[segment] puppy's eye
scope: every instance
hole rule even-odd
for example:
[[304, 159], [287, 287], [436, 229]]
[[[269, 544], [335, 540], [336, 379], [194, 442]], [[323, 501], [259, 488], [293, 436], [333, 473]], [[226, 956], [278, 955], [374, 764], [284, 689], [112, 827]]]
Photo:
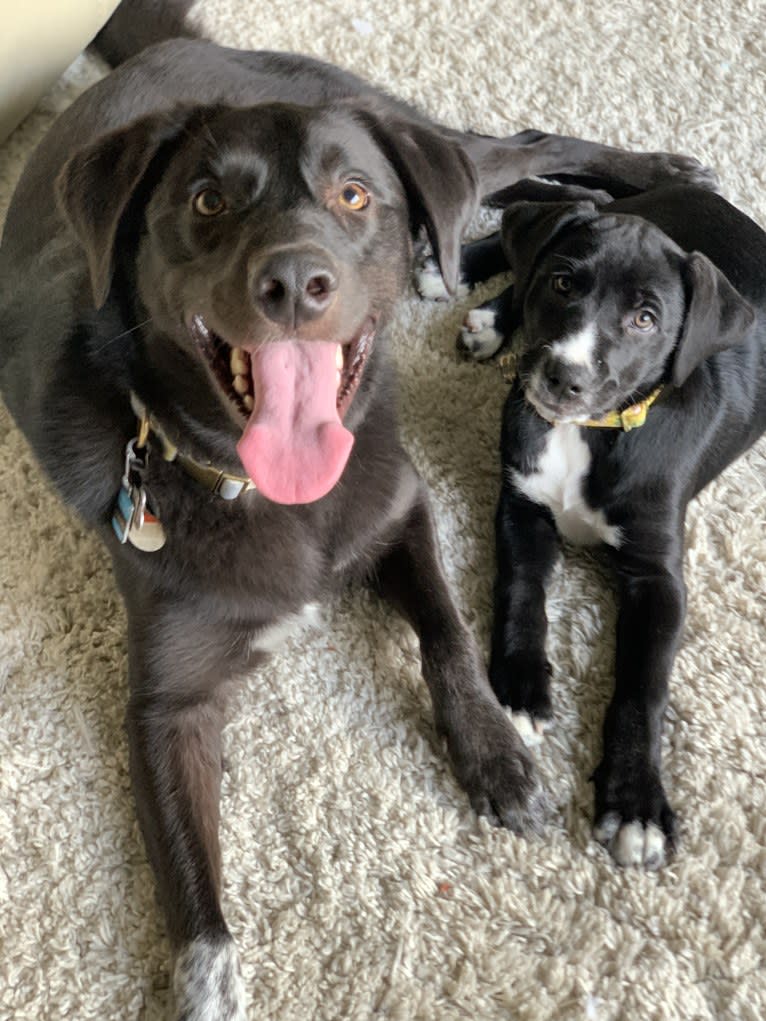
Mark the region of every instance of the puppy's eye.
[[210, 188], [205, 188], [198, 192], [194, 197], [192, 201], [193, 208], [198, 214], [208, 217], [217, 216], [226, 210], [226, 202], [222, 194], [217, 190]]
[[356, 212], [364, 209], [369, 205], [371, 196], [369, 192], [361, 183], [354, 181], [350, 181], [345, 183], [338, 196], [338, 202], [345, 209]]
[[637, 329], [643, 331], [647, 331], [653, 328], [656, 323], [656, 318], [653, 313], [646, 309], [639, 309], [633, 316], [631, 320], [631, 325]]
[[554, 291], [559, 294], [564, 295], [570, 294], [573, 288], [573, 283], [571, 275], [566, 273], [554, 273], [551, 278], [551, 286]]

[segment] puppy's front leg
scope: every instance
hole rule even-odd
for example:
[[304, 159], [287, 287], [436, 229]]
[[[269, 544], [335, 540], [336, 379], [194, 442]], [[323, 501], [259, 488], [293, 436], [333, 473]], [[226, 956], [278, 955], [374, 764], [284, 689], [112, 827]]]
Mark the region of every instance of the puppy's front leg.
[[[615, 558], [618, 573], [619, 597], [616, 655], [616, 688], [605, 718], [602, 759], [593, 776], [595, 787], [595, 837], [607, 846], [617, 862], [623, 865], [641, 865], [652, 870], [661, 867], [674, 846], [676, 831], [675, 815], [668, 803], [661, 780], [661, 742], [662, 718], [667, 700], [669, 678], [685, 615], [685, 591], [681, 563], [681, 539], [665, 541], [654, 535], [651, 547], [625, 530], [622, 546]], [[632, 551], [665, 546], [674, 552], [664, 558]]]
[[555, 522], [546, 508], [527, 499], [517, 492], [510, 480], [504, 479], [496, 517], [496, 546], [497, 568], [494, 597], [494, 617], [490, 671], [490, 682], [500, 702], [511, 706], [518, 729], [530, 738], [540, 734], [552, 715], [549, 684], [551, 670], [545, 649], [548, 623], [545, 606], [546, 586], [560, 551]]
[[495, 824], [502, 824], [516, 831], [540, 827], [544, 813], [544, 802], [534, 766], [519, 736], [492, 694], [477, 648], [454, 603], [441, 567], [434, 525], [423, 484], [393, 544], [377, 565], [376, 580], [380, 591], [401, 609], [419, 634], [423, 674], [432, 697], [437, 730], [445, 738], [455, 774], [469, 796], [474, 809]]
[[223, 705], [220, 678], [227, 675], [226, 660], [234, 636], [224, 628], [201, 626], [192, 611], [165, 613], [156, 608], [144, 620], [130, 619], [130, 659], [131, 693], [126, 719], [130, 753], [130, 769], [140, 824], [156, 880], [174, 956], [173, 987], [175, 1021], [245, 1021], [245, 1000], [237, 953], [222, 913], [220, 902], [219, 794], [221, 778]]

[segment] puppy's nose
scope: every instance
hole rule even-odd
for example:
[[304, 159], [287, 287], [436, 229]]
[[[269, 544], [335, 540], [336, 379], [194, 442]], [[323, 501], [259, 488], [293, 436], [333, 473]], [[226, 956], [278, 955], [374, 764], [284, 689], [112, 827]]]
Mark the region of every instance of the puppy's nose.
[[273, 321], [292, 329], [320, 317], [331, 305], [338, 286], [337, 275], [329, 259], [319, 253], [290, 250], [276, 253], [270, 256], [257, 268], [254, 281], [255, 299], [267, 316]]
[[543, 366], [543, 375], [546, 386], [550, 394], [555, 398], [561, 400], [579, 396], [585, 387], [587, 379], [587, 372], [584, 367], [550, 355]]

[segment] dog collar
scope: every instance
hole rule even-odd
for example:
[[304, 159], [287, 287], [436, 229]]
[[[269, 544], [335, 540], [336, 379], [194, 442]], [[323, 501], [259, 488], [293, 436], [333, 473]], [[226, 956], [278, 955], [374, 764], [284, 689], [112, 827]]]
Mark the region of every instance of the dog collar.
[[[626, 432], [644, 425], [646, 420], [649, 409], [659, 396], [663, 389], [661, 384], [645, 399], [632, 405], [621, 412], [612, 411], [598, 419], [588, 419], [572, 423], [580, 426], [592, 428], [619, 428]], [[517, 359], [513, 353], [507, 353], [498, 360], [501, 373], [506, 381], [513, 382], [517, 377], [516, 365]]]
[[220, 470], [209, 462], [202, 463], [180, 452], [135, 393], [131, 391], [130, 398], [132, 407], [138, 419], [138, 431], [136, 439], [136, 448], [140, 450], [145, 447], [150, 433], [155, 436], [160, 445], [164, 460], [177, 463], [191, 478], [211, 492], [228, 501], [234, 500], [244, 493], [256, 489], [255, 485], [249, 477], [236, 475]]
[[634, 404], [620, 412], [612, 411], [599, 419], [590, 419], [575, 423], [586, 427], [599, 428], [620, 428], [626, 432], [642, 426], [646, 421], [648, 410], [661, 393], [663, 387], [659, 386], [646, 398], [642, 401]]

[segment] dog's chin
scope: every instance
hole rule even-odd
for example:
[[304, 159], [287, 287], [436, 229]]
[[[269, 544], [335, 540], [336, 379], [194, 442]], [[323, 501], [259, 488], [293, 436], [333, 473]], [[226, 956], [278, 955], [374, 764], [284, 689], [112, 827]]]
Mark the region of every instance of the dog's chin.
[[524, 392], [525, 399], [534, 409], [538, 415], [551, 424], [571, 424], [586, 421], [600, 416], [592, 412], [582, 401], [572, 402], [554, 402], [541, 395], [535, 390], [527, 387]]
[[[254, 409], [257, 400], [251, 368], [251, 355], [258, 345], [233, 345], [211, 327], [202, 315], [195, 312], [186, 317], [186, 329], [227, 411], [241, 427], [245, 425]], [[360, 384], [375, 341], [377, 320], [374, 315], [368, 315], [350, 339], [337, 342], [337, 390], [336, 407], [341, 422], [350, 408]]]

